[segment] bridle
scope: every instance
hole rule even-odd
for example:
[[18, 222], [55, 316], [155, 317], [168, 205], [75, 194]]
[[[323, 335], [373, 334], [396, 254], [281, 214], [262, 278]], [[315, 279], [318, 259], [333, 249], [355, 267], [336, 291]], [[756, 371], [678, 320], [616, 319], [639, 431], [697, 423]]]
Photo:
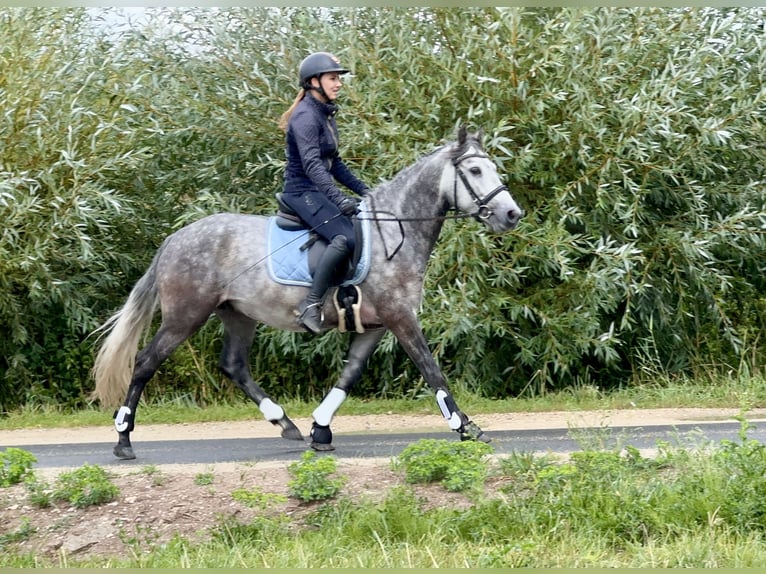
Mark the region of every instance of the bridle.
[[[375, 221], [381, 236], [380, 221], [392, 221], [398, 224], [401, 236], [401, 240], [392, 253], [388, 254], [388, 248], [384, 245], [387, 260], [391, 260], [397, 254], [404, 244], [405, 231], [402, 221], [428, 221], [437, 220], [460, 219], [472, 217], [479, 221], [485, 220], [492, 216], [493, 210], [488, 207], [488, 203], [500, 193], [508, 189], [506, 185], [501, 184], [487, 194], [483, 198], [478, 195], [468, 180], [460, 165], [465, 159], [474, 158], [489, 159], [488, 155], [474, 152], [462, 155], [452, 160], [455, 171], [455, 177], [453, 187], [453, 204], [451, 209], [457, 213], [450, 215], [402, 218], [390, 213], [391, 217], [380, 217], [374, 205], [370, 206], [375, 216], [367, 219]], [[469, 213], [460, 213], [458, 209], [457, 196], [458, 178], [472, 198], [476, 211]]]
[[452, 160], [456, 173], [453, 190], [453, 209], [457, 211], [457, 183], [459, 178], [471, 197], [477, 208], [475, 212], [468, 214], [469, 217], [474, 217], [477, 221], [485, 220], [492, 216], [493, 210], [488, 207], [488, 203], [500, 193], [508, 189], [506, 185], [501, 184], [482, 198], [478, 195], [470, 184], [465, 174], [459, 164], [465, 160], [471, 158], [489, 159], [489, 156], [479, 153], [473, 153], [464, 155]]

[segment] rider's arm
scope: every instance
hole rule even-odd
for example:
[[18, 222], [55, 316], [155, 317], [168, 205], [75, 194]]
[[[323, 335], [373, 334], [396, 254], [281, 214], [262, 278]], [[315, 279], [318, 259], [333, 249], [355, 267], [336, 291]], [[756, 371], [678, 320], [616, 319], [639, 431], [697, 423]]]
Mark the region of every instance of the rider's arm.
[[362, 181], [348, 168], [339, 155], [336, 154], [333, 160], [330, 172], [336, 180], [355, 193], [362, 196], [369, 190], [368, 186]]

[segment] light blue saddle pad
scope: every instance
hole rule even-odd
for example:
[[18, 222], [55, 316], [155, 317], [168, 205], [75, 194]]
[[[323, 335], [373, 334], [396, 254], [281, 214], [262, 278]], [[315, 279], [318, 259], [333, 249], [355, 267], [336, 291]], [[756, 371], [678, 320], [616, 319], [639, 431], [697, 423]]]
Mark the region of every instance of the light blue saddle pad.
[[[291, 231], [280, 228], [276, 222], [277, 216], [269, 217], [267, 249], [269, 254], [267, 261], [267, 266], [271, 279], [280, 284], [299, 286], [311, 286], [312, 280], [309, 269], [308, 250], [300, 251], [302, 247], [310, 237], [306, 230]], [[343, 285], [357, 285], [365, 279], [369, 271], [370, 263], [370, 218], [363, 201], [360, 205], [359, 216], [362, 233], [362, 250], [359, 261], [352, 278], [344, 282]]]

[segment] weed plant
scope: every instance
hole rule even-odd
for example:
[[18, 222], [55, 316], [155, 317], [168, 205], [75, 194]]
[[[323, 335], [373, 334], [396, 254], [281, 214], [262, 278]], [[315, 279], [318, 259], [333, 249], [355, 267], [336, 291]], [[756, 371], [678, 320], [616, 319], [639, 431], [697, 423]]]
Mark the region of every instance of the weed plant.
[[[119, 488], [112, 483], [106, 471], [100, 466], [87, 463], [77, 469], [59, 474], [52, 489], [42, 480], [30, 480], [27, 484], [33, 502], [40, 506], [46, 506], [50, 504], [50, 499], [67, 502], [78, 508], [101, 504], [114, 500], [119, 494]], [[50, 490], [50, 498], [45, 493]]]
[[215, 479], [215, 475], [211, 472], [206, 472], [202, 473], [196, 473], [194, 480], [194, 484], [198, 486], [208, 486], [213, 484]]
[[86, 464], [77, 469], [59, 474], [53, 494], [54, 499], [67, 501], [78, 508], [105, 503], [114, 500], [119, 494], [119, 488], [111, 482], [105, 470], [99, 466]]
[[287, 498], [281, 495], [273, 493], [266, 493], [259, 489], [246, 489], [237, 489], [232, 492], [232, 498], [248, 507], [264, 510], [268, 509], [277, 504], [286, 502]]
[[18, 448], [10, 447], [0, 453], [0, 487], [7, 487], [19, 483], [32, 472], [32, 465], [37, 462], [36, 457], [29, 452]]
[[288, 471], [293, 478], [288, 483], [289, 492], [291, 496], [303, 502], [309, 502], [325, 500], [336, 496], [345, 483], [346, 478], [342, 476], [334, 476], [337, 466], [335, 458], [330, 456], [317, 456], [314, 451], [305, 451], [299, 461], [288, 465]]
[[478, 442], [458, 442], [441, 439], [422, 439], [404, 448], [394, 462], [393, 469], [404, 469], [406, 482], [414, 483], [440, 482], [447, 491], [457, 492], [472, 489], [480, 489], [487, 475], [487, 458], [494, 450], [489, 444]]
[[14, 543], [26, 540], [37, 530], [31, 525], [31, 521], [25, 517], [17, 529], [9, 532], [0, 534], [0, 551], [4, 551], [6, 546]]

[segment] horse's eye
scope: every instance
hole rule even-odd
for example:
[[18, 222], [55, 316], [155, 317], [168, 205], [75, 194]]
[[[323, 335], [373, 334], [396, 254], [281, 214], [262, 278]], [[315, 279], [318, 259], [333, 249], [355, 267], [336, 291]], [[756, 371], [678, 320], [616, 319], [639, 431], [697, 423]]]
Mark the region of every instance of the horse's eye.
[[477, 176], [481, 174], [481, 169], [478, 167], [471, 167], [470, 169], [470, 173]]

